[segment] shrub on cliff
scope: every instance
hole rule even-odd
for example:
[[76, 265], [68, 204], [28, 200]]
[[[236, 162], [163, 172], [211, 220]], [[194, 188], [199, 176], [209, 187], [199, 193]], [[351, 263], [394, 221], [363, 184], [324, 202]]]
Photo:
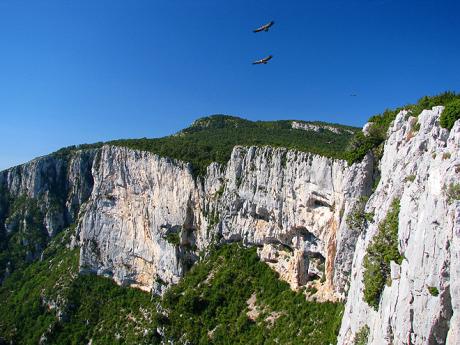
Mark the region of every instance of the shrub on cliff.
[[460, 99], [456, 99], [446, 105], [445, 109], [441, 115], [440, 118], [440, 125], [445, 128], [450, 129], [452, 128], [456, 120], [460, 119]]
[[361, 327], [359, 331], [356, 333], [354, 341], [354, 345], [367, 345], [368, 343], [368, 339], [370, 331], [369, 327], [366, 325], [362, 327]]
[[377, 233], [368, 247], [366, 253], [363, 264], [364, 268], [364, 275], [363, 279], [364, 289], [364, 300], [375, 309], [378, 310], [381, 294], [384, 288], [386, 282], [390, 284], [390, 262], [394, 261], [399, 264], [401, 263], [403, 258], [399, 252], [398, 245], [398, 222], [400, 206], [399, 199], [395, 199], [392, 204], [384, 220], [379, 224]]
[[367, 223], [372, 222], [374, 214], [372, 213], [365, 212], [365, 207], [367, 202], [369, 198], [365, 196], [361, 196], [359, 200], [354, 204], [352, 209], [349, 213], [346, 219], [346, 222], [349, 227], [350, 228], [361, 233], [366, 227]]
[[458, 200], [460, 200], [460, 184], [450, 183], [448, 186], [444, 186], [444, 191], [445, 191], [448, 203], [450, 204]]

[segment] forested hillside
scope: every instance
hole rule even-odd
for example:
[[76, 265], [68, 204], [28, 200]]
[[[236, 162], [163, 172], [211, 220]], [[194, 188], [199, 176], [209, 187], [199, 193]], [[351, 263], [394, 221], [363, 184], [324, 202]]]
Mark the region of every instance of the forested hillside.
[[14, 272], [0, 287], [0, 315], [0, 344], [94, 344], [160, 344], [162, 333], [167, 339], [182, 344], [226, 344], [230, 343], [251, 344], [328, 344], [335, 343], [343, 309], [342, 304], [308, 302], [303, 294], [291, 291], [287, 283], [281, 282], [270, 268], [259, 260], [254, 248], [244, 248], [238, 244], [228, 245], [212, 249], [205, 260], [195, 265], [179, 284], [168, 292], [163, 298], [132, 288], [118, 286], [110, 279], [93, 275], [78, 275], [78, 249], [69, 249], [69, 242], [73, 229], [69, 228], [54, 239], [43, 253], [42, 259]]

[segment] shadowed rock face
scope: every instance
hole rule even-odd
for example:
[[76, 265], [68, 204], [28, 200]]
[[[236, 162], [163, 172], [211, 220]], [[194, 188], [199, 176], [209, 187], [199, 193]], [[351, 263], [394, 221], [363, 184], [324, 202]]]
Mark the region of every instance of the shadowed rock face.
[[76, 151], [71, 157], [56, 156], [52, 155], [38, 158], [28, 163], [0, 172], [0, 185], [13, 197], [25, 196], [39, 200], [39, 206], [45, 213], [45, 223], [49, 236], [53, 236], [60, 230], [76, 220], [81, 204], [89, 198], [93, 187], [93, 177], [91, 173], [91, 168], [96, 154], [96, 150]]
[[[81, 204], [89, 198], [93, 185], [91, 170], [96, 151], [89, 150], [77, 152], [72, 156], [61, 156], [51, 155], [36, 159], [28, 163], [0, 172], [0, 250], [7, 250], [1, 254], [9, 253], [9, 261], [2, 260], [0, 264], [0, 282], [14, 270], [22, 262], [30, 262], [39, 258], [49, 239], [63, 229], [76, 221]], [[21, 247], [17, 246], [19, 242]]]
[[[460, 182], [460, 120], [450, 132], [439, 127], [439, 117], [444, 107], [436, 107], [431, 110], [425, 110], [417, 118], [411, 118], [405, 111], [399, 114], [390, 128], [381, 165], [381, 181], [366, 206], [367, 212], [375, 212], [374, 221], [358, 240], [354, 254], [351, 285], [339, 338], [339, 344], [353, 344], [355, 334], [365, 323], [370, 327], [369, 344], [459, 344], [459, 315], [460, 285], [459, 281], [460, 265], [460, 201], [449, 200], [448, 185]], [[371, 308], [363, 301], [363, 272], [362, 263], [367, 247], [377, 231], [378, 223], [385, 218], [392, 200], [400, 197], [399, 229], [398, 234], [399, 249], [404, 258], [401, 266], [391, 263], [392, 286], [385, 286], [378, 311]], [[429, 287], [435, 287], [440, 295], [434, 296], [430, 291]], [[417, 122], [421, 125], [417, 133], [414, 128]]]

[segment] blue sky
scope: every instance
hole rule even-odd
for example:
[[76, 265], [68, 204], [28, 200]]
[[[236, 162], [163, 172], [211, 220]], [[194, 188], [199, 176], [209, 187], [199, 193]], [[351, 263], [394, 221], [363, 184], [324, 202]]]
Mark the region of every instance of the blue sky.
[[[39, 0], [0, 0], [0, 170], [68, 145], [124, 138], [165, 136], [183, 128], [199, 117], [216, 113], [237, 115], [254, 120], [289, 119], [320, 120], [361, 126], [368, 117], [385, 109], [416, 101], [421, 96], [448, 90], [460, 91], [460, 2], [456, 0], [362, 0], [300, 1], [202, 0]], [[277, 22], [270, 33], [253, 34], [252, 29], [272, 19]], [[250, 62], [269, 54], [275, 55], [271, 64], [254, 67]]]

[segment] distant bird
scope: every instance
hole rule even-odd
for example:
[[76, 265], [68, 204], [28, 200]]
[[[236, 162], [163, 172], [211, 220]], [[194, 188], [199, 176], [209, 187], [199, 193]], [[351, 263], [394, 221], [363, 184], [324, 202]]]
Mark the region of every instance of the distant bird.
[[268, 32], [270, 28], [270, 27], [274, 25], [274, 21], [270, 21], [270, 22], [252, 31], [255, 33], [259, 33], [258, 32], [264, 31]]
[[356, 94], [350, 94], [351, 97], [356, 97], [358, 95]]
[[254, 62], [253, 61], [253, 65], [262, 64], [267, 64], [273, 57], [274, 56], [270, 55], [268, 57], [258, 60]]

